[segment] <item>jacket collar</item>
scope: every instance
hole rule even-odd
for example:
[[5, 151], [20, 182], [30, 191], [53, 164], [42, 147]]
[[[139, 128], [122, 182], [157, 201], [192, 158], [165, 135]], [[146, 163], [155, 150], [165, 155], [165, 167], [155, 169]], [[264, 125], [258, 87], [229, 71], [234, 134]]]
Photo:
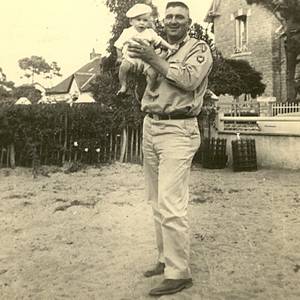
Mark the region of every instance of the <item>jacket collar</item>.
[[177, 53], [180, 48], [187, 43], [187, 41], [191, 39], [189, 35], [188, 33], [184, 38], [185, 39], [181, 40], [174, 44], [172, 44], [177, 46], [177, 50], [175, 52], [171, 52], [169, 49], [167, 53], [167, 58], [168, 58]]

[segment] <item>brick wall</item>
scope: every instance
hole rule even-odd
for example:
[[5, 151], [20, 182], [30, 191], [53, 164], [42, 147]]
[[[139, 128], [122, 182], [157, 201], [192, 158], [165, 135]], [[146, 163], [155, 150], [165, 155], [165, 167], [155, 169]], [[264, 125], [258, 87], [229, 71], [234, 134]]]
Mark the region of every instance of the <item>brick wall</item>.
[[274, 95], [279, 100], [277, 101], [282, 101], [286, 99], [287, 95], [286, 94], [286, 59], [284, 45], [284, 41], [282, 37], [279, 37], [276, 33], [275, 35], [275, 30], [278, 29], [276, 19], [273, 24], [274, 29], [272, 35], [272, 41], [273, 63], [273, 89]]
[[[284, 54], [279, 47], [281, 43], [279, 38], [275, 39], [275, 31], [280, 25], [273, 15], [261, 6], [255, 5], [247, 5], [246, 0], [222, 0], [218, 10], [219, 16], [215, 17], [214, 22], [215, 42], [217, 47], [226, 58], [247, 59], [255, 69], [263, 74], [263, 81], [266, 85], [265, 96], [275, 96], [280, 99], [280, 94], [284, 92], [283, 86], [280, 82], [284, 74], [282, 63], [284, 58]], [[235, 40], [235, 15], [239, 10], [243, 10], [243, 14], [247, 14], [248, 32], [248, 48], [245, 52], [234, 54]]]

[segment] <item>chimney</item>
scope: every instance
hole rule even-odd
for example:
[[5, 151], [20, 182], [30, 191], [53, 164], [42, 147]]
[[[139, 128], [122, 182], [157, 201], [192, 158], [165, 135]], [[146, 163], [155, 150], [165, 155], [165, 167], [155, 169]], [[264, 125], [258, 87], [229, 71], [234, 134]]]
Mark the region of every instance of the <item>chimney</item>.
[[100, 53], [96, 53], [94, 48], [93, 48], [91, 53], [90, 54], [90, 60], [94, 60], [92, 59], [99, 57], [100, 59], [101, 55]]

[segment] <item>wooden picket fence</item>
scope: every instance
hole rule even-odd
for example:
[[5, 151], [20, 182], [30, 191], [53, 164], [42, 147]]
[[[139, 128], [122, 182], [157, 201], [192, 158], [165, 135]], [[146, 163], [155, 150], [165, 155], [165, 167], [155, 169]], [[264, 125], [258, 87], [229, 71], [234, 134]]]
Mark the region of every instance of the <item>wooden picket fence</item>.
[[0, 146], [0, 168], [5, 168], [18, 166], [29, 167], [35, 167], [35, 165], [62, 165], [68, 162], [78, 162], [86, 164], [92, 164], [107, 163], [115, 161], [137, 163], [141, 163], [143, 158], [142, 149], [142, 129], [126, 127], [122, 132], [105, 132], [102, 138], [91, 138], [75, 140], [64, 135], [63, 131], [56, 136], [53, 136], [53, 147], [49, 147], [49, 141], [35, 145], [28, 146], [21, 143], [12, 144], [4, 146]]
[[272, 106], [272, 116], [276, 116], [281, 114], [285, 114], [297, 112], [300, 112], [300, 104], [298, 103], [273, 103]]

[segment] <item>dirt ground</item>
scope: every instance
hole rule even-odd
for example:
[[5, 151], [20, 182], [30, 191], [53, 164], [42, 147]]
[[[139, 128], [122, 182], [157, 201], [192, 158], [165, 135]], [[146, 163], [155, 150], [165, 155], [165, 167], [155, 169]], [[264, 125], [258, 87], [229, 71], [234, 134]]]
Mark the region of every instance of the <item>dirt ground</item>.
[[[79, 299], [120, 300], [153, 299], [147, 295], [148, 291], [162, 280], [163, 276], [147, 279], [141, 273], [155, 262], [154, 231], [150, 205], [144, 199], [143, 173], [140, 165], [114, 164], [95, 168], [90, 167], [74, 173], [67, 174], [54, 168], [51, 172], [42, 174], [34, 179], [29, 169], [0, 169], [0, 299]], [[268, 170], [234, 173], [231, 169], [209, 170], [194, 166], [191, 176], [191, 196], [189, 210], [191, 229], [191, 265], [194, 283], [192, 288], [172, 296], [164, 296], [159, 299], [232, 300], [287, 300], [300, 299], [300, 171]]]

